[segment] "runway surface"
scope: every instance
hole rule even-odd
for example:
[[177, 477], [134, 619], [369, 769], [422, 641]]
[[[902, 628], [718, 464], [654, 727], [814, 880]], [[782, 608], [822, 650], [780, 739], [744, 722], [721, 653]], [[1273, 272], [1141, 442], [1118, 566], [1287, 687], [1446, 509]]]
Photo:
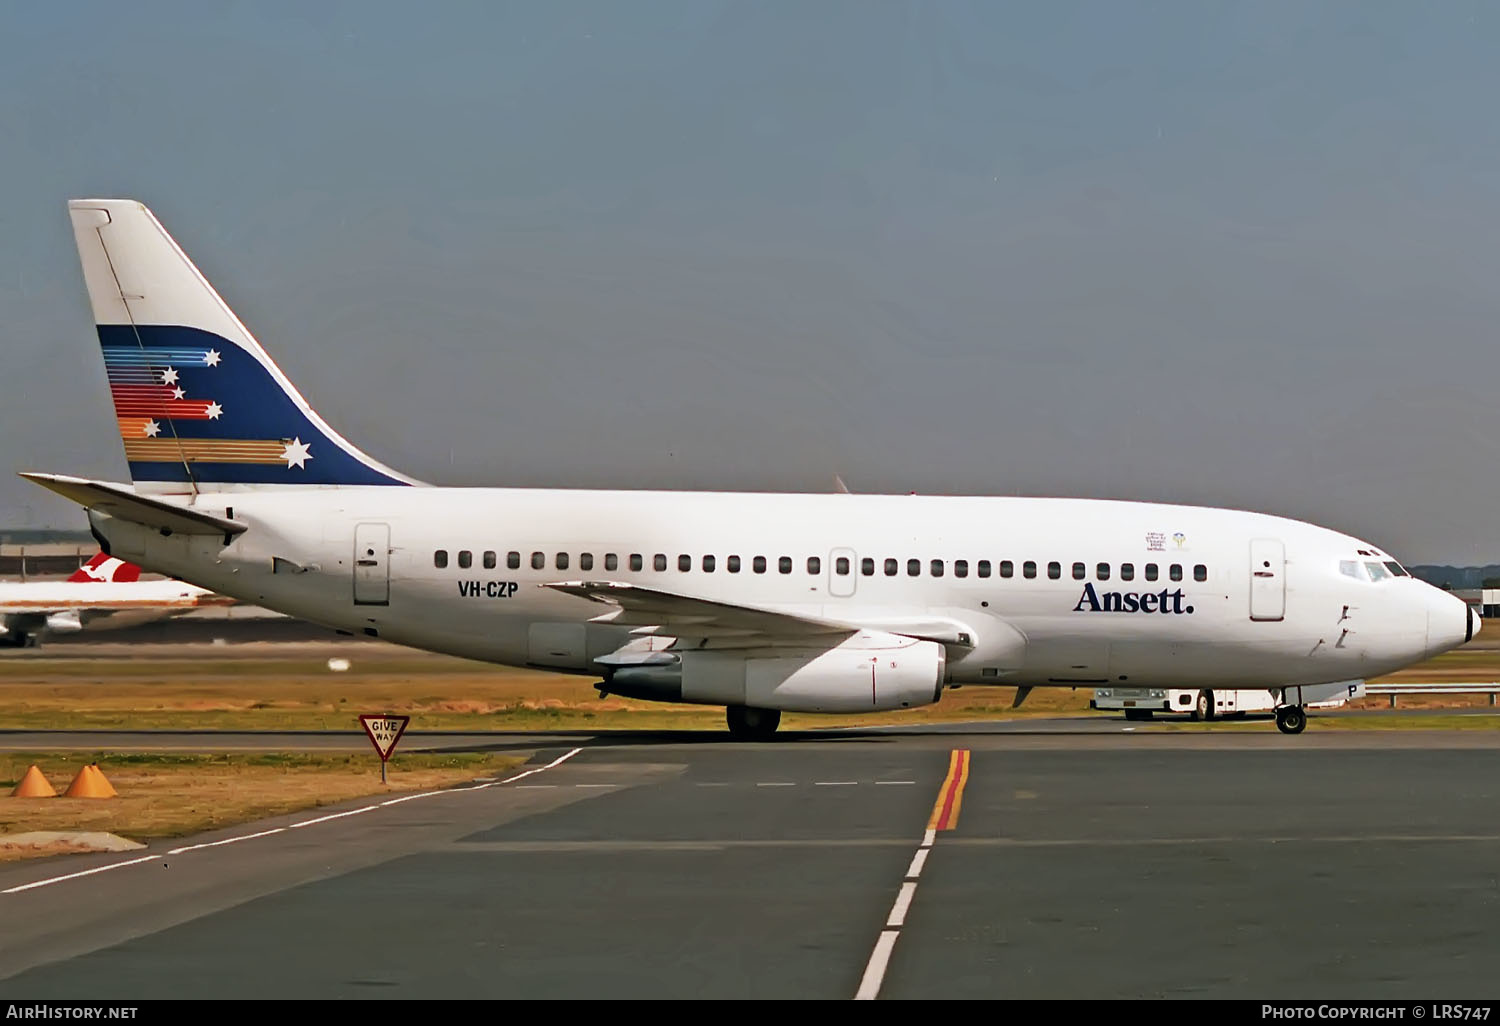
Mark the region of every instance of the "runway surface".
[[366, 800], [153, 846], [142, 853], [79, 856], [0, 865], [0, 995], [7, 998], [330, 997], [934, 997], [1496, 997], [1500, 930], [1500, 739], [1494, 731], [1320, 731], [1289, 739], [1263, 727], [1221, 732], [1128, 731], [1102, 718], [1007, 724], [1004, 730], [879, 729], [793, 734], [768, 744], [736, 744], [716, 735], [447, 735], [442, 743], [536, 749], [524, 776], [382, 805]]

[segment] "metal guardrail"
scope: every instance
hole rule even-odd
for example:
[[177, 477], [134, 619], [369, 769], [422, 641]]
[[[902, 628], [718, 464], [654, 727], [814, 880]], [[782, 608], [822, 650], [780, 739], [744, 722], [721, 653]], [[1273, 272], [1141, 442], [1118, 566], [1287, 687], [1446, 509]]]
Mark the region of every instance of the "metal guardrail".
[[1390, 708], [1396, 708], [1398, 695], [1439, 694], [1488, 694], [1490, 706], [1497, 706], [1497, 692], [1500, 692], [1500, 683], [1468, 684], [1365, 684], [1366, 695], [1388, 695]]

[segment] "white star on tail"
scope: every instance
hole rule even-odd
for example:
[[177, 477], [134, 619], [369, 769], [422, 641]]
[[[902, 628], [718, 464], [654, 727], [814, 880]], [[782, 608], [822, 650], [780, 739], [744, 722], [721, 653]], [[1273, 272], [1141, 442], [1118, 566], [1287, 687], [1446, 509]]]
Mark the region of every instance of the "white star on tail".
[[222, 414], [222, 409], [221, 405], [215, 402], [211, 402], [207, 407], [205, 412], [208, 418], [212, 420], [218, 419]]
[[282, 458], [286, 459], [288, 469], [294, 466], [305, 470], [305, 462], [312, 458], [309, 451], [310, 445], [301, 442], [299, 438], [295, 438], [292, 442], [286, 443]]
[[164, 384], [175, 384], [178, 379], [178, 373], [173, 367], [167, 367], [162, 373], [162, 379]]
[[185, 394], [184, 390], [180, 388], [173, 388], [173, 399], [182, 399]]
[[155, 420], [148, 420], [143, 427], [144, 434], [149, 437], [156, 437], [160, 431], [160, 426]]
[[209, 367], [214, 367], [219, 364], [221, 357], [219, 353], [214, 349], [210, 349], [204, 356], [204, 364]]

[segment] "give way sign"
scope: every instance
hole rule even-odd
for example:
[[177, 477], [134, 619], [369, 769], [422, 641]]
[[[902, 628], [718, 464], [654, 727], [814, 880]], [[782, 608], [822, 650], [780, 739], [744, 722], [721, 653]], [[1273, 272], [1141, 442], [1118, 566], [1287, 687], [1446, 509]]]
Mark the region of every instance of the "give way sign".
[[360, 714], [359, 719], [365, 731], [383, 762], [388, 760], [409, 722], [410, 717], [385, 714]]

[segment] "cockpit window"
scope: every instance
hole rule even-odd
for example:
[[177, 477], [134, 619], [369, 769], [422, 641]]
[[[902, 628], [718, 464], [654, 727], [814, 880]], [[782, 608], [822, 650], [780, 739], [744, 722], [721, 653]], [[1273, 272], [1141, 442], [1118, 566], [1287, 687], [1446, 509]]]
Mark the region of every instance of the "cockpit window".
[[1344, 575], [1358, 580], [1362, 580], [1366, 579], [1363, 571], [1358, 561], [1352, 560], [1342, 560], [1339, 564], [1340, 573]]
[[1411, 576], [1399, 563], [1392, 561], [1388, 561], [1383, 565], [1395, 576]]
[[1391, 574], [1382, 563], [1376, 562], [1369, 562], [1364, 563], [1370, 574], [1371, 580], [1377, 582], [1391, 576]]

